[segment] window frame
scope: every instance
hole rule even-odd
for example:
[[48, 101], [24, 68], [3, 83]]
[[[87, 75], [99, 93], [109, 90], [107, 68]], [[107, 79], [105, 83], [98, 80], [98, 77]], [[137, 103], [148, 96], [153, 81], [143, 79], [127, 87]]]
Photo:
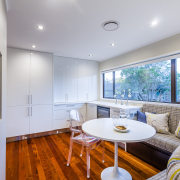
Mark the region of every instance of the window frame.
[[[177, 70], [176, 72], [177, 68], [176, 69], [177, 65], [177, 58], [172, 58], [174, 59], [170, 59], [171, 63], [171, 102], [162, 102], [160, 103], [165, 103], [180, 104], [180, 102], [177, 101], [177, 96], [176, 91], [177, 85], [176, 87], [177, 82], [176, 78]], [[109, 97], [105, 97], [105, 88], [104, 83], [105, 85], [105, 81], [104, 74], [107, 72], [103, 72], [102, 74], [103, 80], [103, 98], [106, 99], [116, 99], [114, 98], [115, 92], [115, 71], [117, 70], [113, 70], [109, 72], [113, 72], [113, 98]], [[157, 101], [145, 101], [148, 102], [159, 102]], [[139, 100], [131, 100], [134, 101], [141, 101]], [[127, 68], [129, 68], [128, 66]]]

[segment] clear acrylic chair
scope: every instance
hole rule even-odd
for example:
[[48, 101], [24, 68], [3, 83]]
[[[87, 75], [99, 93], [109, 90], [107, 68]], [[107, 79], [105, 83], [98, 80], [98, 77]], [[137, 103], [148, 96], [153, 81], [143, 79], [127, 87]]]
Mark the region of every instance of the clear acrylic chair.
[[80, 156], [84, 155], [83, 154], [84, 148], [86, 148], [86, 152], [87, 166], [87, 178], [91, 177], [90, 176], [90, 152], [91, 150], [96, 148], [96, 147], [101, 144], [103, 145], [102, 160], [103, 164], [104, 162], [104, 142], [101, 140], [94, 137], [89, 136], [82, 132], [81, 127], [81, 126], [84, 121], [84, 119], [82, 115], [76, 110], [71, 110], [70, 113], [70, 119], [69, 123], [71, 133], [70, 142], [70, 146], [68, 158], [67, 162], [67, 166], [69, 166], [72, 154], [72, 151], [73, 143], [77, 143], [82, 145]]

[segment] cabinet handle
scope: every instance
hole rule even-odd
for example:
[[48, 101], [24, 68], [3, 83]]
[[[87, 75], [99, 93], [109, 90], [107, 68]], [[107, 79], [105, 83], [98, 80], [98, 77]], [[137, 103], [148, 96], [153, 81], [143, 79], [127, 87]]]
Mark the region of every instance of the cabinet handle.
[[31, 117], [32, 115], [32, 106], [31, 108]]
[[[30, 116], [30, 107], [28, 107], [28, 116]], [[28, 97], [29, 97], [29, 96], [28, 95]]]
[[30, 95], [31, 99], [31, 105], [32, 103], [32, 94]]
[[29, 105], [32, 104], [32, 95], [28, 95], [28, 103]]
[[30, 95], [26, 95], [28, 96], [28, 104], [30, 104]]

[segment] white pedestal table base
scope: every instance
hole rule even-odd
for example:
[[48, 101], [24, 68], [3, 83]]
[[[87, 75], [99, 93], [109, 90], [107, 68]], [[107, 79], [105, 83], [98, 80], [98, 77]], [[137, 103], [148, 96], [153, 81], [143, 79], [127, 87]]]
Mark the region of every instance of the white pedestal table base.
[[132, 180], [132, 177], [129, 172], [124, 169], [118, 167], [118, 143], [116, 142], [114, 143], [115, 147], [114, 162], [114, 167], [109, 167], [103, 170], [101, 174], [101, 179], [104, 180]]

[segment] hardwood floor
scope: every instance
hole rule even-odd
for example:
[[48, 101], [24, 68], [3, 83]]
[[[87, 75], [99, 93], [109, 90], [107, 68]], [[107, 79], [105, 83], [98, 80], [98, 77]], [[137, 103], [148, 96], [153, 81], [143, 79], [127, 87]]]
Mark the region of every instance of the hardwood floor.
[[[68, 155], [69, 145], [69, 141], [70, 133], [63, 133], [61, 134], [48, 136], [15, 142], [7, 143], [7, 152], [6, 179], [9, 180], [34, 180], [38, 179], [55, 180], [82, 180], [86, 179], [86, 160], [85, 151], [82, 158], [78, 155], [80, 155], [81, 146], [74, 143], [73, 149], [73, 153], [70, 166], [68, 168], [66, 165], [66, 160]], [[119, 166], [129, 171], [132, 176], [134, 180], [139, 180], [148, 178], [154, 175], [160, 171], [158, 170], [130, 154], [119, 148]], [[100, 180], [100, 175], [103, 169], [110, 166], [113, 166], [114, 151], [114, 147], [112, 143], [106, 142], [105, 147], [106, 147], [105, 154], [105, 163], [102, 163], [102, 154], [101, 156], [102, 147], [99, 146], [97, 149], [91, 151], [91, 180]]]

